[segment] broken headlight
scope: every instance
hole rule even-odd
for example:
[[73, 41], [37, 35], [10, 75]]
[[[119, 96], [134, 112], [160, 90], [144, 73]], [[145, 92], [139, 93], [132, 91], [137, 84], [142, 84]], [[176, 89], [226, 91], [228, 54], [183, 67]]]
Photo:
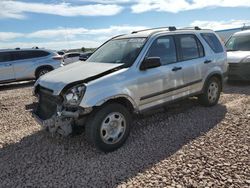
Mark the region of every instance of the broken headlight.
[[64, 100], [66, 105], [76, 106], [80, 104], [81, 100], [82, 99], [86, 89], [86, 86], [82, 85], [79, 85], [75, 86], [71, 88], [66, 92], [64, 96]]

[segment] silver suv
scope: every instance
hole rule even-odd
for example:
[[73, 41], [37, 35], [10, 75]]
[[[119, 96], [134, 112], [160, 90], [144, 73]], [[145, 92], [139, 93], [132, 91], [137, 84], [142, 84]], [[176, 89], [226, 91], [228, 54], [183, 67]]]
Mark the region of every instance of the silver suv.
[[133, 113], [141, 113], [177, 100], [192, 96], [198, 96], [199, 101], [206, 106], [213, 106], [218, 102], [227, 70], [226, 52], [217, 35], [212, 30], [202, 30], [197, 27], [193, 29], [177, 29], [174, 27], [163, 28], [135, 31], [130, 34], [118, 36], [111, 39], [98, 48], [90, 58], [85, 63], [79, 62], [58, 69], [41, 77], [35, 84], [34, 93], [38, 98], [38, 103], [34, 115], [35, 119], [44, 127], [52, 133], [56, 132], [65, 135], [71, 134], [73, 129], [80, 126], [85, 126], [86, 137], [88, 141], [101, 150], [107, 152], [112, 151], [120, 147], [126, 140], [130, 131], [132, 116]]
[[61, 65], [61, 56], [53, 52], [47, 50], [41, 49], [16, 49], [12, 50], [8, 49], [9, 50], [0, 50], [0, 83], [4, 83], [16, 81], [35, 79], [39, 78], [42, 75], [52, 70], [60, 67]]

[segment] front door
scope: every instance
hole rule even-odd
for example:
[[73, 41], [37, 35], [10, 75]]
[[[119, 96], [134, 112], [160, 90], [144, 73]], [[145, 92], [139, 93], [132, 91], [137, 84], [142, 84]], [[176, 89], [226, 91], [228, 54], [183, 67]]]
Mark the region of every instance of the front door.
[[161, 66], [156, 68], [149, 69], [144, 71], [139, 71], [138, 82], [138, 86], [139, 90], [138, 92], [140, 96], [140, 110], [146, 109], [156, 105], [161, 104], [171, 99], [171, 93], [178, 87], [183, 84], [183, 71], [177, 67], [179, 66], [177, 60], [177, 56], [175, 44], [173, 36], [166, 35], [168, 36], [160, 36], [154, 41], [149, 49], [145, 58], [154, 57], [159, 57], [161, 61]]

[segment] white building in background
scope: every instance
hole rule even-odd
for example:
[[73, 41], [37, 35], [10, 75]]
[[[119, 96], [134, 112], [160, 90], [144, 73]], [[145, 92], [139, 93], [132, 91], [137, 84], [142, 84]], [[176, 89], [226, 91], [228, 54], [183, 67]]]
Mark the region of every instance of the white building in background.
[[236, 28], [229, 29], [223, 30], [219, 30], [215, 32], [221, 37], [222, 41], [226, 42], [231, 36], [232, 35], [237, 32], [250, 29], [250, 26], [242, 26], [244, 27]]

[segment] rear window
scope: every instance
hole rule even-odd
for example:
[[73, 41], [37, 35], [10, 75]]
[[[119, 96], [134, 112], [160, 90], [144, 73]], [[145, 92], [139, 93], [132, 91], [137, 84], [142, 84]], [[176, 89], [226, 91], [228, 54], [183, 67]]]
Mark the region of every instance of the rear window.
[[38, 51], [32, 50], [29, 50], [25, 51], [19, 51], [11, 52], [12, 60], [21, 60], [35, 58], [44, 57], [49, 55], [51, 53], [49, 53], [45, 51], [40, 50]]
[[216, 53], [220, 53], [224, 51], [222, 46], [219, 40], [215, 34], [211, 33], [202, 33], [201, 35], [203, 38], [214, 52]]

